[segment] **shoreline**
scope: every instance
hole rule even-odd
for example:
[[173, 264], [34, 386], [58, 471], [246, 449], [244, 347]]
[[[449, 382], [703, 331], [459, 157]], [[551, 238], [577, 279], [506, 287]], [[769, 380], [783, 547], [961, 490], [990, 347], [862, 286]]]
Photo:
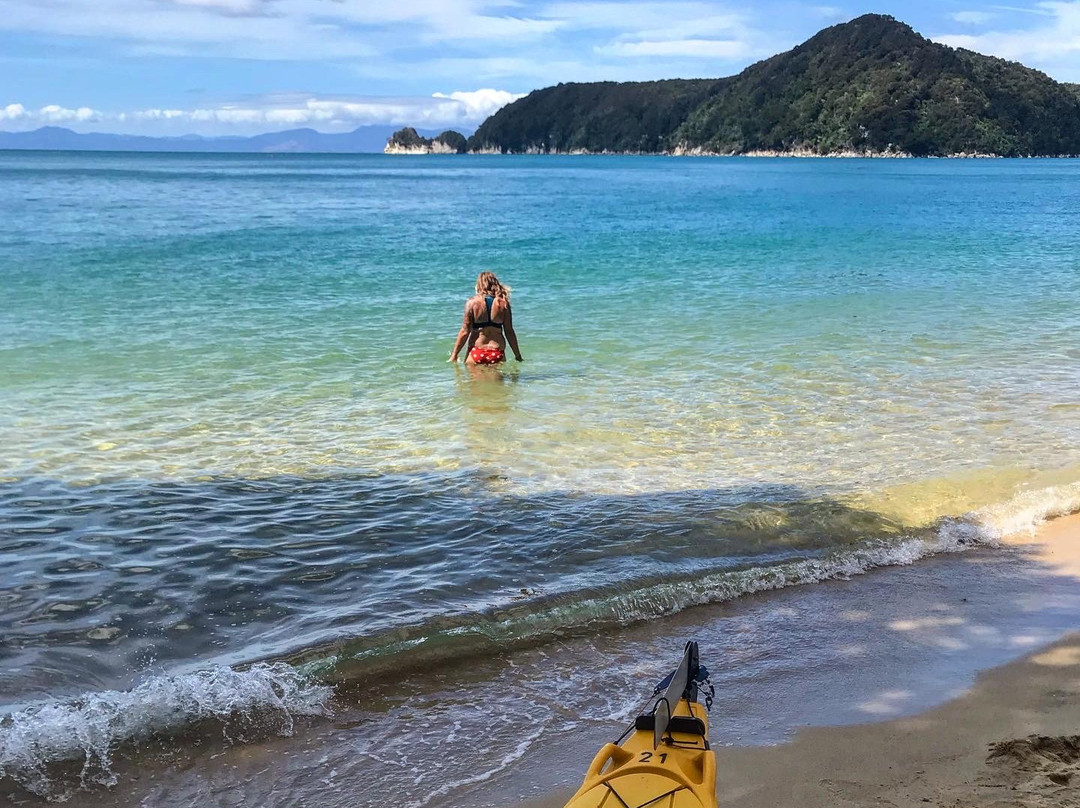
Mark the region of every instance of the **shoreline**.
[[[892, 808], [921, 808], [928, 805], [980, 808], [1070, 808], [1080, 805], [1080, 633], [1075, 633], [1024, 658], [981, 673], [970, 691], [940, 706], [914, 716], [881, 723], [802, 729], [791, 742], [774, 747], [717, 747], [718, 805], [743, 808], [888, 806]], [[517, 803], [515, 808], [562, 808], [572, 789], [538, 800]]]
[[[1080, 632], [1072, 632], [1015, 660], [978, 672], [973, 685], [945, 702], [913, 714], [874, 723], [803, 727], [784, 743], [766, 746], [716, 743], [719, 805], [743, 808], [888, 806], [899, 808], [933, 805], [967, 808], [1073, 808], [1080, 805]], [[1001, 541], [1057, 573], [1080, 579], [1080, 513], [1048, 520], [1030, 535], [1009, 536]], [[561, 808], [574, 789], [560, 789], [541, 798], [513, 803], [518, 808]]]
[[[611, 632], [407, 676], [398, 684], [334, 697], [332, 720], [290, 718], [287, 729], [232, 745], [227, 739], [234, 729], [195, 729], [186, 743], [115, 752], [111, 789], [53, 792], [75, 807], [130, 808], [150, 802], [163, 808], [210, 801], [223, 788], [246, 795], [241, 805], [289, 806], [317, 790], [326, 797], [351, 795], [357, 782], [367, 782], [371, 800], [393, 799], [412, 808], [562, 808], [598, 747], [618, 733], [639, 703], [641, 689], [655, 681], [671, 648], [690, 636], [703, 642], [716, 691], [711, 739], [720, 756], [721, 787], [752, 808], [800, 803], [776, 798], [774, 779], [754, 780], [766, 764], [743, 763], [742, 755], [783, 756], [808, 733], [819, 740], [797, 746], [808, 767], [788, 781], [790, 789], [801, 785], [832, 747], [833, 733], [890, 731], [883, 718], [919, 723], [995, 668], [1044, 649], [1080, 628], [1080, 515], [1073, 514], [986, 547], [818, 584], [754, 594]], [[391, 705], [409, 703], [415, 715], [409, 726], [384, 723]], [[603, 688], [592, 677], [559, 677], [553, 672], [585, 670], [594, 665], [605, 671]], [[493, 740], [492, 755], [478, 754], [472, 739], [481, 733]], [[4, 788], [0, 796], [42, 805], [39, 799]], [[880, 805], [888, 802], [842, 801], [828, 791], [829, 805]], [[1073, 725], [1044, 725], [1030, 731], [1063, 734]], [[435, 779], [399, 779], [416, 770], [434, 773]], [[760, 804], [742, 799], [755, 788], [763, 792]], [[793, 766], [788, 758], [777, 757], [777, 769]], [[910, 749], [916, 757], [923, 742], [915, 738]], [[997, 733], [993, 742], [1022, 736]], [[475, 707], [445, 711], [448, 703]], [[900, 774], [906, 765], [886, 760]], [[1029, 808], [1060, 808], [1052, 802]], [[829, 780], [852, 780], [850, 773]]]
[[[907, 152], [842, 150], [830, 152], [821, 152], [805, 149], [774, 150], [770, 149], [754, 149], [741, 152], [723, 152], [677, 147], [671, 150], [650, 152], [607, 151], [594, 151], [583, 149], [556, 151], [533, 149], [522, 151], [504, 151], [492, 148], [471, 150], [465, 153], [470, 156], [580, 156], [602, 157], [607, 156], [697, 158], [784, 158], [817, 159], [962, 160], [984, 159], [1001, 160], [1048, 160], [1077, 159], [1080, 155], [1067, 154], [1049, 155], [1009, 155], [975, 152], [961, 152], [938, 155], [915, 155]], [[386, 152], [386, 154], [425, 154], [425, 152], [401, 152]]]
[[[973, 687], [961, 696], [920, 714], [883, 723], [804, 729], [787, 745], [759, 748], [729, 748], [718, 751], [718, 771], [726, 772], [719, 789], [719, 804], [766, 808], [787, 802], [810, 808], [841, 805], [924, 805], [1057, 807], [1080, 805], [1080, 633], [1075, 633], [1016, 661], [980, 673]], [[1060, 573], [1080, 577], [1080, 514], [1068, 515], [1044, 524], [1032, 537], [1012, 536], [1003, 542], [1021, 548]]]
[[725, 772], [719, 786], [719, 804], [763, 808], [790, 803], [808, 808], [842, 805], [921, 805], [1066, 807], [1080, 804], [1080, 634], [1074, 634], [1019, 661], [982, 673], [969, 693], [914, 717], [879, 724], [804, 729], [789, 745], [761, 748], [731, 748], [718, 750], [718, 770]]
[[461, 153], [445, 149], [409, 148], [375, 151], [210, 151], [70, 148], [29, 148], [8, 146], [0, 149], [0, 154], [14, 155], [25, 154], [87, 154], [216, 156], [281, 158], [286, 157], [332, 156], [339, 157], [362, 156], [532, 156], [642, 157], [771, 158], [834, 159], [970, 160], [975, 159], [1006, 160], [1067, 160], [1080, 159], [1080, 155], [1069, 154], [1047, 155], [1005, 155], [986, 153], [960, 153], [918, 156], [899, 152], [870, 152], [844, 151], [821, 153], [804, 150], [752, 150], [740, 153], [688, 150], [675, 150], [651, 152], [624, 152], [579, 150], [563, 151], [502, 151], [495, 149], [478, 149]]

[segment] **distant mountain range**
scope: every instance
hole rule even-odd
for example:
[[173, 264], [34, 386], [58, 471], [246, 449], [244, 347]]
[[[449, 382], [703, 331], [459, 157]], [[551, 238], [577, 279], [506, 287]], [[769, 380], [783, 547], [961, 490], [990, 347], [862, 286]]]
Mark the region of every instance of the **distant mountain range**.
[[515, 153], [837, 154], [941, 156], [963, 154], [1014, 156], [1080, 155], [1080, 87], [1061, 83], [1023, 65], [932, 42], [890, 16], [871, 14], [826, 29], [792, 50], [751, 66], [736, 76], [723, 79], [617, 83], [570, 83], [535, 91], [489, 116], [469, 141], [469, 151]]
[[[168, 152], [253, 153], [381, 153], [397, 127], [373, 125], [360, 127], [348, 133], [328, 134], [305, 128], [245, 137], [204, 137], [193, 135], [178, 137], [158, 137], [97, 133], [78, 133], [65, 128], [49, 126], [26, 132], [0, 132], [0, 149]], [[418, 130], [421, 135], [434, 137], [443, 130]]]

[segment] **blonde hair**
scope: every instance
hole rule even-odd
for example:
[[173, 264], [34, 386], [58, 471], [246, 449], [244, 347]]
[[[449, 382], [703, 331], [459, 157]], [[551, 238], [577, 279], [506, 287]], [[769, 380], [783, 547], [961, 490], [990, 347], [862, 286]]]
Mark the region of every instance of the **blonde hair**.
[[483, 271], [479, 275], [476, 282], [475, 290], [478, 295], [490, 296], [503, 299], [509, 301], [511, 289], [510, 287], [502, 284], [498, 279], [495, 274], [489, 271]]

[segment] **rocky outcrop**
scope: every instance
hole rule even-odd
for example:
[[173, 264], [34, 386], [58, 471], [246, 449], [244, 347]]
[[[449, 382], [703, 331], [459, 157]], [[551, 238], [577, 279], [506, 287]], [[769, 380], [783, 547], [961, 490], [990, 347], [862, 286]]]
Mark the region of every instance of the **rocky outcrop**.
[[453, 130], [447, 130], [441, 133], [434, 138], [426, 138], [418, 134], [414, 128], [407, 127], [395, 132], [388, 140], [383, 153], [390, 154], [453, 154], [466, 153], [467, 141], [464, 135]]

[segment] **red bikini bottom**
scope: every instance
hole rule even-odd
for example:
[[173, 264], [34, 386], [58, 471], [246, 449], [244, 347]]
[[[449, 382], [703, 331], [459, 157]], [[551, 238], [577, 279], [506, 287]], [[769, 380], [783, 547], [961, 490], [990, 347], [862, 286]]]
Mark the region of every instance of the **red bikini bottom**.
[[485, 365], [497, 364], [505, 361], [505, 354], [503, 350], [495, 347], [474, 347], [469, 354], [469, 358], [474, 364]]

